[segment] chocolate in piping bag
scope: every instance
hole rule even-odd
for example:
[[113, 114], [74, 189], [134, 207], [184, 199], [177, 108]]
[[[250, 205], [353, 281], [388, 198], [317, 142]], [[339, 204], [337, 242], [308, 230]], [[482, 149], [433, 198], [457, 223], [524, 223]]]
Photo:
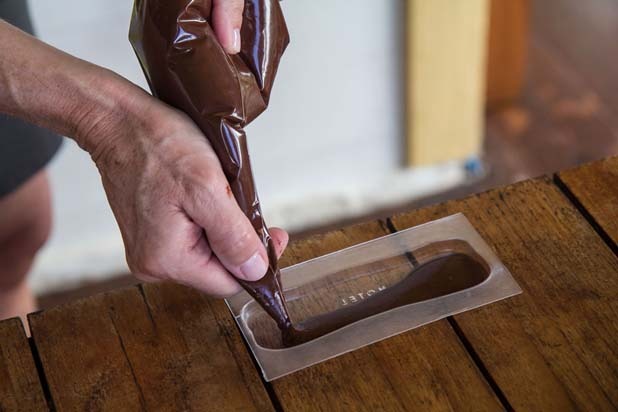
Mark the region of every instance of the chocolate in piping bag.
[[211, 24], [212, 0], [135, 0], [129, 36], [153, 94], [162, 101], [186, 113], [198, 126], [209, 140], [219, 159], [236, 201], [249, 219], [268, 251], [269, 269], [263, 278], [256, 282], [238, 281], [284, 330], [292, 327], [281, 289], [279, 271], [274, 246], [263, 218], [253, 178], [244, 127], [266, 109], [280, 59], [289, 41], [289, 35], [278, 0], [246, 0], [241, 31], [241, 52], [236, 55], [227, 55], [217, 39]]

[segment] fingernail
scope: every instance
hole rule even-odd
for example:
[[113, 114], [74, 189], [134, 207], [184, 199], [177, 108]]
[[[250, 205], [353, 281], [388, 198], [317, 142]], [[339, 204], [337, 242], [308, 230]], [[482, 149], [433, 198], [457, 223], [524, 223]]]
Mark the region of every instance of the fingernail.
[[264, 276], [268, 268], [268, 264], [264, 259], [258, 251], [255, 254], [240, 266], [240, 270], [246, 280], [253, 281], [258, 280]]
[[241, 45], [240, 44], [240, 30], [238, 29], [234, 29], [233, 32], [233, 36], [232, 53], [235, 54], [240, 52]]

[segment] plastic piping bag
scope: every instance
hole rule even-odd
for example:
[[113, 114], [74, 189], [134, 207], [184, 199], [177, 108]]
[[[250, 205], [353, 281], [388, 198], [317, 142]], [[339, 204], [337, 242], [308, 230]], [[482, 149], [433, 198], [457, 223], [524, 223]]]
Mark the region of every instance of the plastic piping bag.
[[228, 55], [220, 45], [211, 26], [212, 0], [135, 0], [129, 36], [153, 94], [164, 102], [185, 112], [205, 134], [216, 152], [237, 202], [251, 222], [267, 249], [269, 257], [269, 268], [264, 278], [255, 282], [238, 281], [277, 323], [283, 331], [291, 326], [281, 288], [279, 271], [274, 246], [263, 218], [253, 178], [244, 127], [266, 109], [280, 59], [289, 41], [289, 35], [278, 0], [246, 0], [241, 31], [241, 52], [236, 55]]

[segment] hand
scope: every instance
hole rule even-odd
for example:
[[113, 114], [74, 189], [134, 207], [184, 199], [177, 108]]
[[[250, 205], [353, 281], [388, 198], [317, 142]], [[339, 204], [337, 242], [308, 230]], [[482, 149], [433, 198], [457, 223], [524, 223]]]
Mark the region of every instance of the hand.
[[[167, 279], [195, 287], [211, 295], [228, 296], [238, 291], [240, 287], [233, 277], [255, 281], [265, 275], [268, 260], [267, 253], [249, 221], [240, 209], [229, 187], [217, 157], [205, 137], [188, 117], [153, 98], [134, 86], [118, 94], [131, 97], [128, 110], [122, 110], [124, 118], [97, 122], [97, 126], [89, 130], [88, 141], [98, 143], [88, 148], [100, 171], [107, 196], [122, 233], [129, 267], [141, 280]], [[282, 252], [289, 238], [284, 230], [273, 228], [271, 234], [279, 256]]]
[[240, 30], [242, 23], [242, 19], [244, 4], [244, 0], [213, 0], [213, 8], [212, 12], [213, 26], [217, 38], [227, 53], [232, 54], [236, 54], [240, 51], [241, 45]]
[[[0, 59], [0, 112], [14, 115], [73, 138], [93, 157], [99, 169], [109, 201], [123, 236], [128, 264], [132, 271], [143, 280], [168, 279], [192, 286], [213, 295], [228, 296], [241, 289], [234, 277], [255, 280], [263, 276], [267, 269], [267, 253], [251, 225], [240, 209], [230, 191], [218, 160], [207, 140], [188, 117], [164, 104], [118, 75], [57, 50], [31, 37], [0, 20], [0, 55], [7, 58]], [[213, 19], [219, 40], [229, 50], [230, 33], [241, 26], [243, 0], [214, 0]], [[285, 247], [289, 236], [282, 230], [273, 228], [271, 235], [279, 255]], [[239, 39], [232, 42], [232, 51], [240, 49]]]

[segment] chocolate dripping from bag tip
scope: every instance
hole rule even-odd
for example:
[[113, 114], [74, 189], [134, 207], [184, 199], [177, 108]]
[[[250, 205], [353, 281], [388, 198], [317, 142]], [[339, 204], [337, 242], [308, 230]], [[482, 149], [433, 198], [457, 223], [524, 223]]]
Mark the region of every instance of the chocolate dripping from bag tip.
[[283, 15], [277, 0], [246, 0], [241, 33], [241, 53], [228, 56], [219, 43], [210, 24], [212, 0], [136, 0], [132, 17], [129, 37], [154, 95], [163, 101], [185, 112], [199, 127], [213, 146], [237, 202], [256, 230], [268, 252], [269, 268], [265, 276], [257, 282], [239, 281], [282, 329], [291, 328], [291, 323], [284, 301], [274, 246], [262, 217], [260, 205], [253, 179], [244, 127], [266, 109], [280, 58], [289, 42], [289, 38]]

